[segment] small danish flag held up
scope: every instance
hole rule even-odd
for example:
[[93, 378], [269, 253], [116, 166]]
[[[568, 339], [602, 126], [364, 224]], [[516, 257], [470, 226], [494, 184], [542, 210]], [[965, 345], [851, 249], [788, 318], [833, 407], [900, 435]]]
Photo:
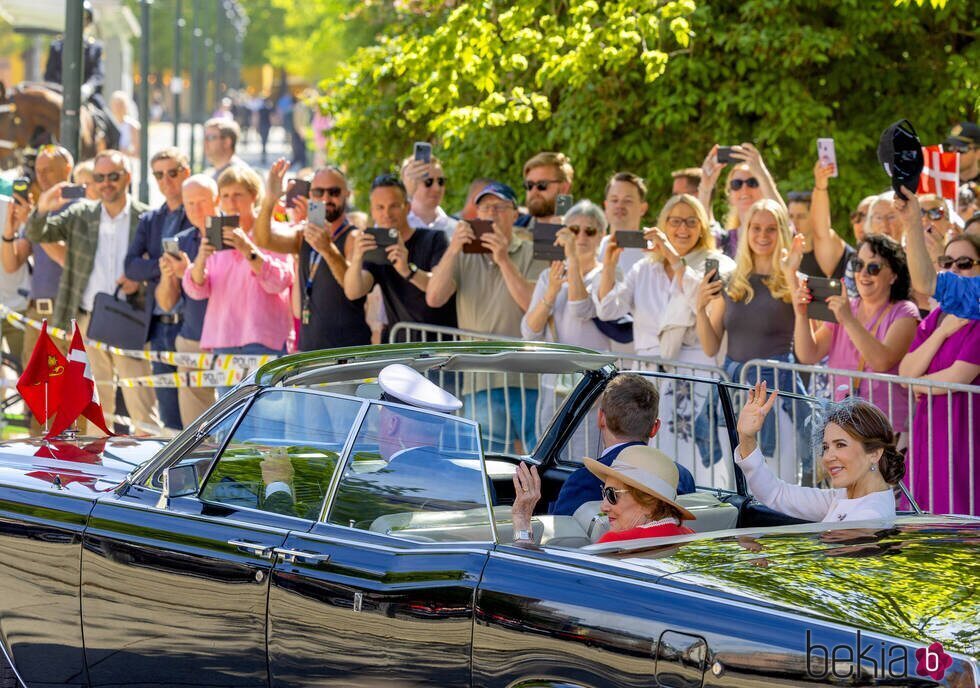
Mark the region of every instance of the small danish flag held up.
[[917, 193], [921, 194], [932, 193], [956, 204], [959, 181], [959, 153], [951, 152], [943, 152], [940, 145], [923, 147], [924, 165], [920, 178]]
[[109, 435], [114, 434], [107, 428], [102, 409], [98, 402], [94, 379], [80, 332], [76, 323], [73, 322], [73, 336], [68, 355], [68, 364], [62, 392], [62, 399], [58, 412], [46, 437], [52, 437], [59, 434], [69, 427], [82, 415]]

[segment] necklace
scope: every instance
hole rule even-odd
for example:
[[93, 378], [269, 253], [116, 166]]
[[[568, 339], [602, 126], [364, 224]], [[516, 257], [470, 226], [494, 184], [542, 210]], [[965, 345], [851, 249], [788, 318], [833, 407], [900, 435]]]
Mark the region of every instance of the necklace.
[[638, 527], [645, 528], [649, 528], [661, 526], [670, 524], [675, 526], [679, 525], [679, 521], [672, 517], [668, 517], [661, 519], [644, 524]]

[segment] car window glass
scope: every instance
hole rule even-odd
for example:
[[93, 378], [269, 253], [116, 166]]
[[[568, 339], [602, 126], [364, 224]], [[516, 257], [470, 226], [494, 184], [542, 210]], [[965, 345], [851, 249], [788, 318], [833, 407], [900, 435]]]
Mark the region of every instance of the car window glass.
[[354, 400], [296, 390], [271, 390], [259, 396], [245, 414], [209, 477], [201, 493], [202, 500], [310, 519], [318, 518], [324, 497], [349, 434], [353, 429], [361, 404]]
[[[241, 404], [214, 424], [208, 430], [189, 450], [185, 451], [177, 461], [169, 465], [179, 466], [193, 463], [199, 481], [205, 476], [217, 453], [233, 429], [241, 411]], [[156, 489], [162, 489], [161, 475], [162, 477], [163, 467], [161, 469], [150, 475], [143, 485]]]
[[484, 541], [492, 539], [477, 426], [452, 417], [428, 413], [398, 405], [372, 404], [355, 438], [352, 451], [329, 512], [329, 521], [335, 524], [424, 541], [446, 540], [467, 541]]
[[[815, 399], [799, 398], [780, 392], [778, 400], [767, 417], [758, 438], [759, 447], [768, 465], [780, 479], [790, 484], [806, 486], [821, 486], [826, 477], [820, 465], [823, 421], [826, 402]], [[736, 416], [746, 400], [746, 390], [732, 386], [728, 388]]]

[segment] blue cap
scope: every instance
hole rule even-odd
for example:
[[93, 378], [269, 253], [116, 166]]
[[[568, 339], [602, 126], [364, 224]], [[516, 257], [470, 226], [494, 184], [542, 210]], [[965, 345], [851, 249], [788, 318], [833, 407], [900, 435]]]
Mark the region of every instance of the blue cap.
[[442, 389], [415, 370], [403, 364], [391, 364], [382, 369], [378, 375], [378, 383], [385, 395], [391, 400], [418, 408], [442, 412], [451, 412], [459, 410], [462, 406], [462, 402], [453, 395]]
[[518, 206], [517, 196], [512, 188], [506, 184], [494, 181], [485, 186], [476, 198], [475, 203], [479, 203], [481, 199], [488, 195], [491, 195], [503, 200], [511, 202], [515, 208]]

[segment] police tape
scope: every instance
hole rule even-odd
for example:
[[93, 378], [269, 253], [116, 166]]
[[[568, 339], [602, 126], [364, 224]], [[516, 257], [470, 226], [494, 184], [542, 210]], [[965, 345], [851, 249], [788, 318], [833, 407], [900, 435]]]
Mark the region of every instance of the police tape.
[[245, 376], [242, 370], [199, 370], [187, 372], [165, 373], [153, 375], [119, 379], [116, 384], [121, 387], [177, 388], [186, 387], [202, 388], [225, 387], [236, 385]]
[[[119, 355], [200, 370], [218, 369], [227, 371], [234, 370], [241, 372], [257, 368], [279, 357], [273, 355], [217, 354], [123, 349], [111, 346], [102, 342], [86, 338], [85, 343], [87, 347]], [[25, 316], [0, 303], [0, 316], [19, 329], [24, 329], [27, 325], [39, 331], [44, 323]], [[71, 340], [71, 332], [49, 325], [47, 332], [53, 337], [67, 341]]]

